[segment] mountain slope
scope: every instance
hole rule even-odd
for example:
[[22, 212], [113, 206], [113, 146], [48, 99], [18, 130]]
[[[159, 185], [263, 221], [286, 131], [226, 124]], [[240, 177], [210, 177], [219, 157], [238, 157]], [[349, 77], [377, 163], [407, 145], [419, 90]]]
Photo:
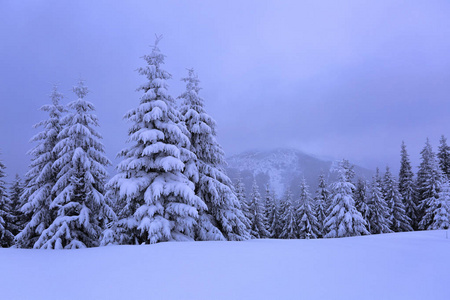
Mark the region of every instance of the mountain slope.
[[[276, 193], [280, 198], [288, 187], [296, 196], [299, 191], [299, 184], [303, 176], [304, 176], [310, 188], [310, 192], [313, 194], [317, 186], [318, 176], [323, 172], [330, 183], [335, 177], [333, 170], [333, 162], [319, 159], [294, 149], [280, 149], [269, 151], [251, 151], [232, 156], [227, 160], [228, 164], [227, 170], [229, 177], [235, 180], [240, 172], [248, 194], [250, 190], [253, 179], [255, 177], [262, 193], [267, 182]], [[374, 173], [359, 166], [355, 166], [356, 177], [361, 177], [369, 180]]]

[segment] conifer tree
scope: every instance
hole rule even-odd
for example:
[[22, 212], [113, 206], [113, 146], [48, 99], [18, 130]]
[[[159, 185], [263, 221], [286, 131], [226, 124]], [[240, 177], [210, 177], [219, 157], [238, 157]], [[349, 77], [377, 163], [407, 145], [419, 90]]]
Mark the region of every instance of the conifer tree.
[[434, 203], [439, 196], [442, 175], [434, 153], [428, 139], [427, 140], [424, 148], [421, 152], [421, 163], [417, 175], [417, 187], [419, 204], [418, 209], [419, 213], [418, 215], [420, 220], [419, 229], [425, 229], [429, 227], [433, 220], [429, 214], [425, 217], [427, 211], [432, 203]]
[[319, 232], [319, 237], [322, 237], [324, 233], [324, 222], [327, 216], [327, 212], [329, 207], [329, 193], [325, 179], [324, 173], [321, 173], [318, 180], [319, 182], [317, 190], [315, 195], [314, 202], [316, 206], [316, 215], [318, 224]]
[[368, 202], [369, 204], [369, 194], [367, 181], [360, 178], [359, 178], [356, 184], [356, 187], [354, 195], [355, 201], [355, 205], [356, 209], [360, 212], [363, 218], [366, 222], [366, 227], [369, 231], [369, 218], [370, 210]]
[[270, 236], [270, 234], [267, 230], [265, 224], [267, 223], [265, 219], [264, 212], [264, 208], [259, 191], [259, 187], [254, 179], [252, 189], [250, 207], [251, 219], [250, 217], [251, 228], [250, 233], [253, 238], [265, 238]]
[[[138, 89], [143, 92], [138, 107], [128, 112], [125, 116], [132, 124], [128, 133], [131, 145], [120, 152], [119, 156], [123, 158], [122, 162], [117, 166], [118, 174], [113, 177], [108, 184], [111, 192], [122, 205], [115, 228], [115, 243], [126, 244], [154, 243], [167, 241], [192, 240], [196, 238], [196, 228], [199, 217], [199, 212], [209, 210], [205, 202], [196, 195], [194, 181], [198, 181], [198, 170], [195, 164], [196, 157], [190, 150], [189, 134], [185, 127], [180, 121], [181, 116], [175, 108], [174, 100], [168, 93], [168, 87], [167, 80], [171, 78], [170, 74], [163, 69], [164, 56], [158, 47], [159, 37], [156, 41], [151, 54], [143, 56], [148, 65], [139, 69], [139, 73], [147, 78], [147, 82]], [[221, 238], [222, 233], [215, 227], [211, 227], [205, 235]], [[212, 225], [214, 220], [209, 220]]]
[[343, 169], [344, 168], [346, 177], [348, 182], [353, 183], [353, 180], [356, 174], [354, 170], [354, 165], [351, 164], [348, 159], [344, 159], [341, 161], [341, 165]]
[[343, 237], [356, 236], [368, 233], [366, 229], [366, 223], [361, 215], [356, 208], [353, 197], [353, 191], [355, 188], [353, 184], [349, 182], [348, 172], [345, 168], [345, 161], [340, 163], [337, 169], [338, 177], [337, 181], [331, 185], [331, 194], [332, 204], [330, 208], [329, 213], [325, 221], [325, 238]]
[[4, 180], [5, 176], [6, 176], [5, 171], [6, 168], [0, 160], [0, 247], [8, 247], [12, 246], [14, 237], [12, 233], [8, 230], [8, 220], [13, 219], [9, 211], [9, 201], [7, 192], [6, 188], [6, 184]]
[[390, 170], [387, 166], [384, 178], [384, 197], [386, 202], [389, 209], [389, 221], [391, 225], [390, 228], [392, 231], [397, 232], [411, 231], [412, 229], [410, 224], [410, 220], [406, 214], [404, 204], [403, 204], [401, 195], [398, 189], [398, 185]]
[[31, 141], [37, 144], [27, 153], [32, 156], [30, 168], [25, 177], [25, 185], [21, 200], [23, 204], [21, 210], [24, 215], [25, 221], [25, 227], [16, 237], [16, 246], [23, 248], [33, 248], [44, 229], [48, 228], [55, 217], [53, 212], [50, 209], [50, 205], [55, 197], [55, 192], [52, 190], [56, 182], [58, 170], [54, 164], [56, 160], [60, 157], [55, 147], [59, 140], [58, 136], [62, 129], [61, 118], [66, 109], [59, 103], [64, 96], [57, 89], [55, 85], [50, 96], [52, 104], [42, 106], [40, 110], [48, 113], [48, 118], [36, 124], [35, 128], [43, 128], [41, 132], [32, 137]]
[[292, 201], [292, 194], [289, 189], [286, 194], [285, 200], [283, 203], [283, 213], [281, 217], [283, 226], [281, 231], [280, 238], [287, 239], [298, 239], [298, 226], [296, 216], [297, 218], [295, 207]]
[[216, 123], [206, 112], [204, 106], [204, 101], [199, 95], [199, 80], [193, 69], [188, 69], [188, 77], [183, 79], [186, 84], [186, 90], [179, 98], [183, 100], [182, 106], [180, 111], [190, 137], [191, 150], [197, 158], [196, 162], [196, 166], [198, 170], [198, 178], [193, 178], [196, 194], [204, 201], [207, 206], [208, 210], [200, 210], [200, 215], [196, 227], [196, 240], [244, 240], [249, 238], [247, 229], [245, 225], [245, 217], [241, 210], [241, 206], [233, 191], [232, 182], [226, 174], [224, 167], [226, 164], [223, 151], [216, 139]]
[[319, 228], [319, 224], [316, 215], [316, 208], [313, 202], [308, 190], [309, 188], [306, 182], [305, 177], [301, 182], [300, 189], [300, 193], [299, 206], [297, 210], [298, 230], [298, 236], [303, 239], [318, 238], [320, 234]]
[[22, 181], [19, 175], [16, 174], [15, 178], [10, 188], [9, 196], [10, 204], [10, 213], [12, 216], [12, 218], [8, 225], [10, 231], [14, 236], [18, 234], [23, 228], [24, 223], [25, 219], [23, 214], [19, 209], [24, 205], [21, 202], [21, 197], [23, 193], [23, 188]]
[[236, 196], [240, 204], [242, 212], [244, 215], [244, 222], [247, 229], [248, 230], [250, 230], [250, 217], [251, 219], [249, 203], [246, 198], [246, 196], [245, 187], [240, 176], [238, 176], [235, 185]]
[[389, 208], [386, 203], [382, 193], [379, 181], [380, 181], [379, 173], [377, 172], [372, 181], [371, 188], [369, 194], [369, 204], [368, 202], [369, 210], [369, 217], [368, 215], [370, 233], [375, 234], [393, 232], [389, 229], [391, 224], [389, 220]]
[[449, 180], [450, 178], [450, 146], [448, 146], [446, 136], [442, 135], [440, 140], [440, 144], [438, 152], [439, 166], [444, 176], [445, 175]]
[[58, 158], [53, 165], [58, 171], [57, 180], [52, 190], [55, 196], [50, 205], [55, 217], [48, 228], [44, 230], [35, 244], [34, 248], [59, 249], [67, 249], [91, 247], [98, 246], [100, 236], [110, 217], [114, 214], [104, 199], [104, 183], [107, 173], [105, 168], [110, 162], [104, 155], [104, 147], [100, 141], [101, 137], [94, 127], [98, 126], [98, 118], [92, 113], [95, 109], [92, 103], [84, 99], [89, 91], [82, 80], [72, 89], [78, 98], [67, 105], [71, 111], [62, 119], [63, 127], [58, 136], [59, 141], [53, 150], [58, 154]]
[[270, 227], [273, 218], [274, 208], [274, 202], [273, 195], [270, 189], [269, 184], [266, 184], [265, 192], [264, 211], [264, 215], [266, 223], [265, 222], [266, 229], [269, 233], [269, 238], [270, 236]]
[[281, 223], [280, 205], [279, 205], [278, 201], [276, 201], [275, 195], [271, 196], [273, 197], [274, 201], [272, 209], [272, 214], [270, 215], [269, 222], [268, 222], [270, 227], [269, 228], [270, 237], [273, 238], [280, 238], [283, 229]]
[[413, 174], [411, 165], [407, 151], [406, 146], [404, 142], [402, 142], [401, 149], [401, 163], [399, 175], [399, 191], [402, 196], [402, 200], [404, 204], [407, 217], [411, 220], [411, 225], [413, 229], [417, 229], [419, 220], [418, 221], [417, 206], [417, 200], [415, 188], [415, 184], [413, 178], [414, 174]]
[[424, 229], [435, 230], [444, 229], [448, 229], [450, 226], [450, 186], [449, 182], [446, 178], [441, 185], [439, 194], [437, 198], [431, 198], [423, 220], [429, 224], [428, 227], [424, 227]]

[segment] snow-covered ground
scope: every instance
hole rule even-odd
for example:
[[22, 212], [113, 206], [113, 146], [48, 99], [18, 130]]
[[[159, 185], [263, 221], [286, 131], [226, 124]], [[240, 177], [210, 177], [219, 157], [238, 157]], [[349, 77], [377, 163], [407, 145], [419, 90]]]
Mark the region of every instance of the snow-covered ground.
[[198, 299], [377, 299], [450, 299], [450, 239], [446, 239], [446, 231], [429, 231], [378, 235], [349, 238], [317, 240], [255, 240], [244, 242], [210, 242], [162, 243], [154, 245], [132, 246], [114, 246], [80, 250], [40, 250], [0, 249], [0, 299]]

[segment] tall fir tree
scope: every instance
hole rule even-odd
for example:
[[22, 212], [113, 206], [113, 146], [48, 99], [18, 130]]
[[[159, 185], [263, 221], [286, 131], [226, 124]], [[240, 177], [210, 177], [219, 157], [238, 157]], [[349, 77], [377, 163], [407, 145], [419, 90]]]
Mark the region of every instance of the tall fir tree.
[[191, 150], [197, 157], [196, 164], [198, 171], [198, 180], [194, 179], [195, 183], [195, 190], [197, 195], [204, 200], [207, 206], [208, 210], [200, 210], [200, 215], [196, 227], [196, 239], [201, 240], [228, 240], [235, 241], [248, 239], [249, 237], [247, 229], [245, 225], [245, 217], [241, 210], [241, 206], [233, 191], [232, 182], [226, 174], [224, 167], [226, 164], [223, 151], [216, 138], [216, 123], [206, 112], [204, 106], [204, 101], [199, 95], [200, 89], [198, 76], [195, 74], [193, 69], [188, 69], [188, 76], [182, 80], [186, 83], [186, 90], [179, 98], [183, 100], [180, 111], [190, 137]]
[[114, 214], [104, 199], [104, 183], [107, 175], [106, 166], [110, 164], [109, 160], [104, 156], [104, 145], [100, 142], [101, 136], [94, 127], [99, 126], [97, 116], [92, 113], [95, 109], [93, 104], [84, 99], [89, 91], [82, 80], [73, 89], [78, 99], [69, 103], [70, 112], [62, 119], [63, 127], [58, 136], [59, 141], [54, 148], [59, 157], [54, 163], [54, 167], [59, 171], [56, 182], [52, 190], [56, 194], [50, 205], [50, 209], [54, 211], [54, 218], [49, 227], [44, 230], [35, 244], [34, 248], [59, 249], [72, 249], [98, 246], [100, 236], [110, 217]]
[[298, 227], [297, 216], [295, 208], [295, 205], [292, 200], [292, 194], [290, 190], [287, 190], [285, 198], [282, 207], [283, 207], [282, 212], [281, 218], [282, 222], [282, 230], [279, 238], [288, 239], [298, 239]]
[[259, 188], [255, 179], [252, 186], [252, 189], [250, 207], [251, 218], [250, 220], [251, 228], [250, 233], [253, 238], [265, 238], [270, 236], [270, 234], [267, 230], [265, 224], [267, 223], [265, 219], [264, 210], [264, 206], [259, 192]]
[[18, 174], [16, 174], [15, 178], [11, 185], [9, 194], [10, 206], [10, 213], [13, 217], [9, 225], [9, 229], [11, 233], [15, 236], [22, 230], [25, 222], [25, 216], [20, 210], [23, 205], [22, 201], [23, 187], [22, 180]]
[[433, 219], [431, 215], [426, 213], [432, 203], [438, 199], [439, 195], [442, 176], [440, 169], [431, 145], [428, 138], [425, 145], [425, 146], [421, 152], [421, 161], [417, 175], [417, 187], [419, 204], [418, 207], [418, 215], [420, 220], [419, 225], [419, 229], [427, 229], [431, 224]]
[[280, 236], [282, 232], [281, 217], [279, 200], [278, 202], [274, 194], [272, 197], [274, 200], [271, 214], [268, 222], [269, 224], [269, 229], [270, 237], [273, 238], [280, 238]]
[[[110, 191], [121, 205], [117, 223], [114, 226], [116, 243], [125, 244], [133, 244], [154, 243], [168, 241], [193, 240], [197, 237], [195, 231], [200, 212], [206, 211], [208, 208], [204, 201], [196, 195], [194, 181], [198, 181], [198, 170], [195, 164], [196, 157], [190, 150], [189, 134], [184, 125], [180, 120], [181, 114], [176, 110], [173, 98], [169, 95], [167, 81], [172, 77], [163, 67], [165, 57], [161, 52], [158, 46], [161, 37], [157, 37], [155, 44], [150, 55], [145, 55], [146, 66], [139, 69], [139, 73], [147, 78], [147, 82], [138, 88], [143, 92], [138, 107], [128, 112], [125, 116], [132, 124], [128, 132], [130, 145], [118, 154], [124, 160], [117, 166], [118, 173], [112, 178], [108, 184]], [[219, 237], [223, 234], [216, 228], [210, 228], [211, 232], [205, 234]]]
[[447, 143], [447, 138], [443, 135], [442, 134], [440, 141], [440, 145], [438, 150], [438, 154], [437, 154], [439, 162], [439, 166], [443, 175], [445, 175], [447, 179], [450, 179], [450, 147]]
[[355, 187], [350, 181], [348, 177], [348, 172], [345, 166], [345, 161], [339, 163], [337, 170], [338, 178], [331, 186], [331, 194], [332, 204], [330, 208], [329, 213], [325, 221], [325, 238], [357, 236], [368, 233], [366, 229], [366, 223], [358, 210], [356, 209], [353, 197], [353, 191]]
[[9, 202], [7, 190], [6, 185], [4, 178], [6, 177], [5, 171], [6, 167], [0, 159], [0, 247], [8, 247], [12, 246], [14, 238], [13, 234], [9, 231], [8, 226], [8, 221], [12, 219], [12, 216], [9, 212]]
[[389, 209], [389, 215], [390, 229], [395, 232], [400, 232], [411, 231], [412, 229], [411, 224], [410, 226], [411, 221], [406, 214], [405, 207], [402, 201], [402, 197], [398, 189], [398, 185], [396, 180], [390, 171], [389, 167], [386, 167], [386, 171], [384, 177], [384, 197], [386, 202]]
[[408, 153], [404, 142], [402, 142], [401, 149], [401, 162], [399, 174], [399, 184], [398, 182], [399, 191], [402, 196], [402, 200], [404, 204], [407, 217], [411, 220], [411, 225], [413, 229], [418, 229], [418, 225], [419, 221], [417, 207], [418, 205], [417, 200], [415, 183], [413, 179], [414, 175], [412, 169]]
[[361, 178], [358, 178], [354, 195], [355, 205], [356, 208], [361, 214], [366, 223], [366, 227], [369, 231], [369, 217], [370, 213], [369, 202], [369, 194], [368, 185], [367, 181]]
[[391, 224], [389, 218], [389, 208], [384, 198], [380, 185], [380, 180], [379, 171], [372, 179], [371, 187], [369, 193], [369, 200], [368, 204], [369, 208], [369, 214], [368, 218], [369, 222], [369, 230], [371, 234], [387, 233], [391, 232], [390, 227]]
[[298, 234], [299, 238], [304, 239], [314, 239], [320, 237], [319, 223], [316, 216], [316, 207], [313, 201], [309, 192], [309, 188], [306, 182], [305, 178], [303, 178], [300, 185], [300, 191], [299, 206], [297, 210], [298, 230]]
[[36, 124], [34, 128], [42, 128], [42, 131], [32, 137], [31, 141], [37, 144], [27, 153], [32, 156], [30, 168], [25, 177], [25, 185], [20, 202], [24, 203], [21, 209], [24, 215], [26, 221], [24, 229], [16, 236], [16, 246], [23, 248], [33, 248], [44, 230], [49, 227], [52, 221], [55, 217], [54, 212], [50, 210], [50, 205], [55, 197], [55, 192], [53, 188], [56, 183], [58, 170], [54, 164], [59, 157], [59, 153], [54, 149], [59, 140], [59, 135], [62, 128], [61, 119], [63, 114], [66, 110], [60, 103], [63, 97], [55, 85], [50, 96], [52, 103], [42, 106], [40, 110], [48, 113], [48, 118]]
[[264, 215], [266, 223], [265, 222], [266, 229], [269, 233], [269, 237], [271, 236], [270, 231], [271, 223], [273, 218], [274, 208], [274, 204], [273, 193], [271, 192], [269, 184], [266, 184], [265, 190], [264, 205]]
[[450, 185], [448, 180], [444, 179], [443, 183], [441, 185], [439, 194], [437, 198], [431, 198], [423, 220], [427, 222], [428, 226], [423, 228], [424, 229], [432, 230], [447, 229], [450, 227]]
[[318, 181], [318, 188], [317, 188], [314, 200], [316, 207], [316, 215], [319, 228], [319, 237], [323, 237], [324, 233], [324, 222], [327, 216], [327, 212], [330, 205], [329, 203], [330, 199], [329, 193], [326, 181], [325, 182], [325, 177], [323, 173], [320, 173]]
[[251, 219], [249, 203], [246, 198], [246, 195], [245, 186], [242, 181], [242, 179], [239, 175], [236, 181], [235, 186], [236, 196], [240, 204], [242, 212], [244, 215], [244, 222], [246, 227], [249, 232], [250, 229], [250, 217]]

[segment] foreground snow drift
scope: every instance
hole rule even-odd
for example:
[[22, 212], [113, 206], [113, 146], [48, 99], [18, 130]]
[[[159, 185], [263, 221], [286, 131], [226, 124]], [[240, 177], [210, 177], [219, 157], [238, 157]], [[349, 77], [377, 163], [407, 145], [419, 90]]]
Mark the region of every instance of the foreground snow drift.
[[47, 250], [0, 249], [0, 287], [2, 299], [359, 299], [450, 299], [450, 239], [446, 239], [446, 231], [430, 231], [377, 235], [351, 238], [316, 240], [254, 240], [246, 242], [202, 242], [168, 243], [140, 246], [114, 246], [80, 250], [59, 251]]

